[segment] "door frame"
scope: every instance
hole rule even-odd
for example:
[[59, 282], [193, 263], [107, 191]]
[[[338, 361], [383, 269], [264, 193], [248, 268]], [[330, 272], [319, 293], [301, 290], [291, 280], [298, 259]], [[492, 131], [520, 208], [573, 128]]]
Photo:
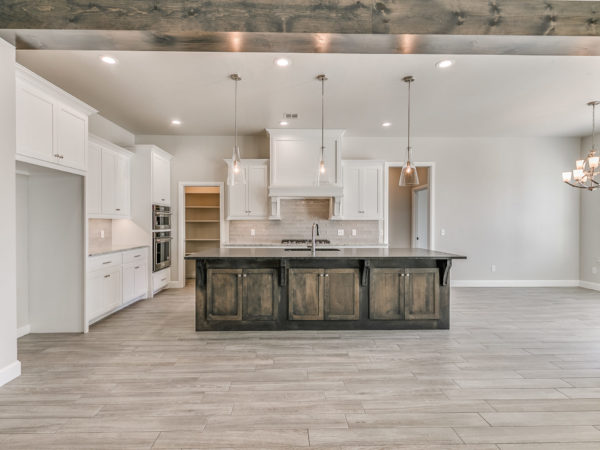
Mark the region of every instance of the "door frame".
[[[413, 164], [417, 167], [425, 167], [429, 168], [428, 187], [429, 185], [429, 234], [428, 238], [429, 244], [429, 249], [435, 250], [435, 194], [435, 162], [417, 162]], [[405, 163], [403, 160], [399, 162], [386, 162], [384, 166], [384, 222], [384, 245], [389, 246], [389, 169], [393, 167], [403, 167]]]
[[[411, 244], [412, 248], [416, 248], [417, 222], [416, 205], [415, 198], [417, 192], [427, 189], [429, 189], [429, 184], [422, 185], [412, 188], [411, 193], [412, 197], [411, 204], [411, 220]], [[427, 236], [429, 240], [429, 238], [431, 225], [429, 215], [427, 219], [428, 231]], [[430, 196], [428, 192], [428, 202], [429, 204]]]
[[178, 182], [178, 209], [177, 216], [178, 220], [177, 229], [177, 246], [178, 276], [176, 281], [172, 282], [169, 287], [182, 288], [185, 286], [185, 262], [184, 258], [185, 252], [185, 187], [219, 187], [220, 191], [220, 209], [219, 213], [220, 219], [220, 247], [223, 247], [224, 238], [227, 234], [225, 229], [226, 223], [224, 219], [224, 182], [207, 182], [185, 181]]

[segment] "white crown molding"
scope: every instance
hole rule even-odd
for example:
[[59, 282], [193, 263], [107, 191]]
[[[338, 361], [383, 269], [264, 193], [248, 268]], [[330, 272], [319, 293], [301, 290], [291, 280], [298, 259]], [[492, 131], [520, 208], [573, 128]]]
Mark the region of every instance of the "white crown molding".
[[129, 158], [134, 156], [133, 152], [122, 147], [112, 142], [91, 133], [89, 133], [88, 138], [88, 142], [110, 150]]
[[17, 360], [12, 363], [0, 369], [0, 387], [7, 383], [20, 376], [21, 374], [21, 362]]

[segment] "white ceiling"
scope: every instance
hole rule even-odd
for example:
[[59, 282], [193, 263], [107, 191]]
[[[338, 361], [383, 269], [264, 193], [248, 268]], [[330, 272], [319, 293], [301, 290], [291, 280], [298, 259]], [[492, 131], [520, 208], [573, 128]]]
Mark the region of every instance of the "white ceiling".
[[[298, 113], [300, 118], [290, 123], [290, 128], [320, 128], [320, 83], [314, 78], [320, 73], [327, 73], [325, 127], [347, 129], [350, 136], [403, 136], [406, 132], [406, 87], [401, 77], [411, 74], [417, 79], [413, 85], [413, 131], [416, 136], [578, 136], [590, 134], [591, 112], [585, 103], [600, 98], [600, 57], [492, 56], [451, 56], [457, 63], [447, 70], [437, 69], [434, 64], [445, 56], [429, 55], [282, 54], [249, 53], [111, 52], [120, 61], [112, 67], [100, 61], [102, 53], [89, 51], [18, 51], [19, 62], [99, 110], [102, 115], [137, 134], [233, 135], [233, 84], [228, 75], [237, 71], [243, 78], [239, 85], [239, 134], [256, 134], [267, 128], [277, 128], [284, 112]], [[273, 63], [276, 56], [287, 56], [293, 62], [288, 68], [279, 68]], [[177, 128], [169, 124], [172, 118], [182, 119], [183, 124]], [[385, 120], [393, 123], [388, 129], [380, 126]]]

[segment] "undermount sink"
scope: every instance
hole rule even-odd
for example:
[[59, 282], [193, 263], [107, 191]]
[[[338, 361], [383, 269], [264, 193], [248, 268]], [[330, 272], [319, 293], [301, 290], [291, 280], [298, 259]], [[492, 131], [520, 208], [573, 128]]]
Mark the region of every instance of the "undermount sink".
[[[304, 251], [309, 252], [313, 249], [309, 248], [286, 248], [285, 251]], [[336, 248], [318, 248], [317, 246], [316, 251], [316, 252], [327, 251], [340, 251], [340, 249]]]

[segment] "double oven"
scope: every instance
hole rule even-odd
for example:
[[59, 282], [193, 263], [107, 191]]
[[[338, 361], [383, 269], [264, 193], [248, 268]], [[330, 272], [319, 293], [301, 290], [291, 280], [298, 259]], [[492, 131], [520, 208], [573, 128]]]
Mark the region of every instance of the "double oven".
[[153, 251], [153, 272], [159, 271], [171, 266], [171, 260], [172, 240], [171, 231], [172, 215], [170, 206], [156, 205], [152, 205]]

